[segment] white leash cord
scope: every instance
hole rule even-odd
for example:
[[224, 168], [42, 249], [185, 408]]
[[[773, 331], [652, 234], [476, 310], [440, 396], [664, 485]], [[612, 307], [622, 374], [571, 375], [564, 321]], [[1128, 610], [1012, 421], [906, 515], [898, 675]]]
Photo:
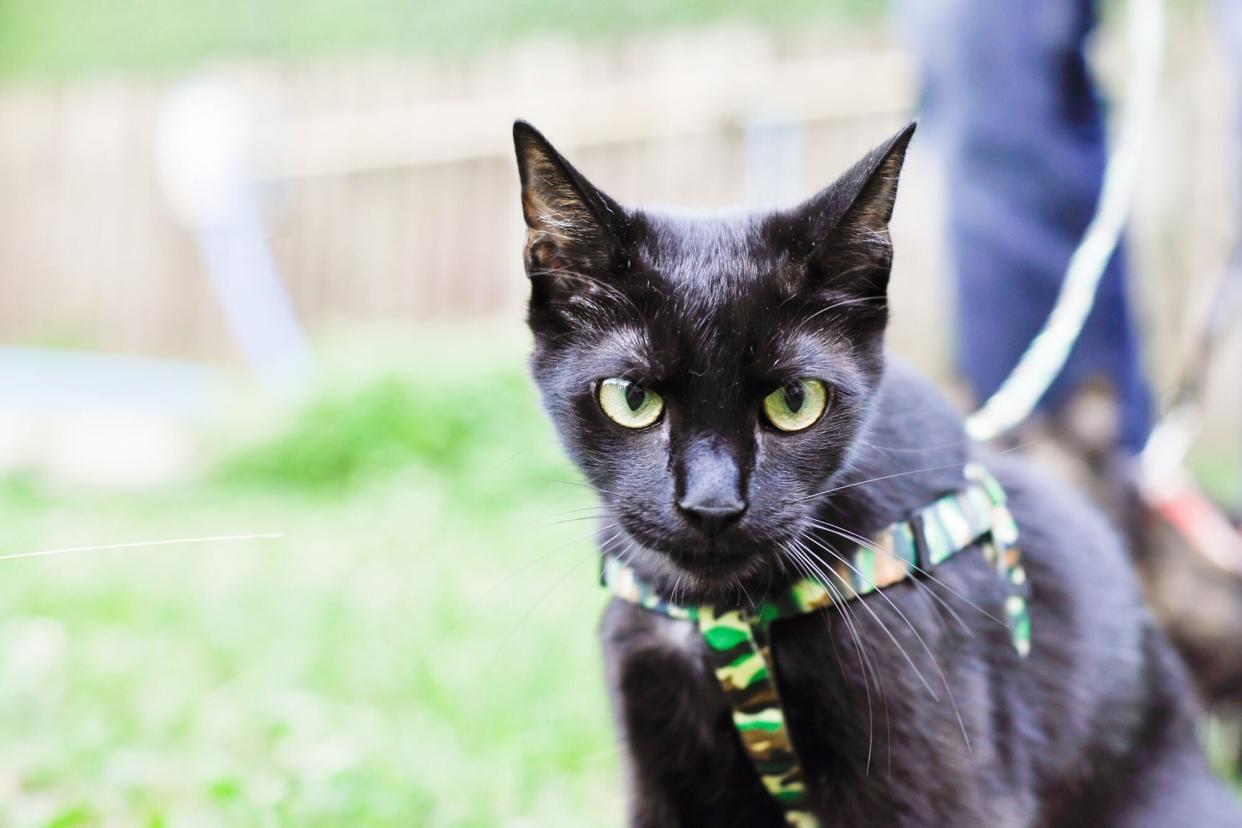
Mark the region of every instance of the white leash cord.
[[1100, 198], [1090, 224], [1069, 262], [1057, 300], [1044, 325], [1007, 378], [990, 398], [966, 420], [967, 434], [978, 440], [990, 440], [1010, 430], [1028, 417], [1061, 370], [1082, 329], [1093, 304], [1097, 287], [1123, 231], [1134, 193], [1142, 148], [1157, 107], [1166, 25], [1164, 0], [1130, 0], [1128, 19], [1130, 51], [1133, 68], [1127, 88], [1125, 124], [1115, 150], [1106, 167]]

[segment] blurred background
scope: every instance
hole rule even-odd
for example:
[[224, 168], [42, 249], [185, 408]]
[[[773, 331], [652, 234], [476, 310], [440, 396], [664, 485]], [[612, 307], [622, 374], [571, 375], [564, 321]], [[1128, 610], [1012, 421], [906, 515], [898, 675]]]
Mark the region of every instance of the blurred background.
[[[817, 189], [916, 113], [917, 76], [886, 4], [864, 0], [641, 0], [624, 4], [457, 2], [0, 0], [0, 554], [260, 533], [279, 537], [109, 549], [0, 561], [0, 825], [181, 825], [608, 826], [622, 822], [621, 779], [594, 637], [600, 594], [585, 508], [593, 497], [560, 456], [525, 374], [523, 234], [509, 128], [515, 116], [532, 120], [596, 183], [623, 201], [711, 208], [792, 203]], [[1149, 136], [1130, 235], [1145, 361], [1157, 391], [1168, 390], [1210, 279], [1226, 265], [1238, 232], [1234, 90], [1206, 3], [1173, 3], [1160, 116]], [[916, 139], [896, 214], [892, 348], [953, 390], [951, 283], [944, 243], [945, 190], [935, 156]], [[1236, 335], [1214, 362], [1192, 469], [1218, 501], [1238, 503], [1241, 406]], [[1108, 105], [1121, 105], [1127, 59], [1114, 2], [1089, 50]]]

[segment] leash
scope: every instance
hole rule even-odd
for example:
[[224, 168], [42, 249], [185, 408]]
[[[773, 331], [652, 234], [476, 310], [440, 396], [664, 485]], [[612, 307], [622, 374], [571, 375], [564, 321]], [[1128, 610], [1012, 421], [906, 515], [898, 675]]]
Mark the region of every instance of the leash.
[[737, 735], [762, 784], [781, 807], [787, 824], [795, 828], [817, 828], [819, 822], [810, 811], [804, 772], [782, 706], [771, 648], [770, 628], [775, 622], [824, 610], [838, 603], [854, 601], [908, 579], [927, 574], [959, 553], [978, 545], [985, 560], [1008, 586], [1005, 613], [1014, 650], [1020, 659], [1030, 652], [1029, 586], [1017, 545], [1018, 527], [1007, 506], [1004, 489], [984, 467], [973, 462], [964, 468], [965, 485], [916, 511], [907, 519], [888, 526], [870, 544], [860, 545], [832, 565], [831, 580], [800, 579], [778, 595], [753, 606], [678, 605], [663, 598], [631, 568], [612, 555], [603, 557], [602, 581], [614, 597], [653, 612], [698, 625], [715, 674], [729, 706]]
[[1187, 548], [1225, 576], [1242, 581], [1242, 535], [1220, 508], [1201, 492], [1183, 466], [1183, 460], [1201, 426], [1201, 404], [1207, 372], [1219, 346], [1236, 324], [1242, 305], [1242, 257], [1235, 255], [1233, 265], [1221, 273], [1209, 306], [1183, 364], [1181, 377], [1137, 460], [1137, 491], [1143, 505], [1162, 520], [1185, 541]]
[[1200, 426], [1201, 414], [1200, 409], [1208, 370], [1219, 346], [1237, 323], [1242, 311], [1242, 251], [1239, 251], [1230, 266], [1221, 273], [1201, 323], [1196, 325], [1198, 332], [1183, 362], [1181, 376], [1139, 456], [1139, 469], [1144, 487], [1158, 489], [1163, 482], [1176, 474]]
[[1133, 66], [1127, 88], [1126, 122], [1113, 155], [1106, 166], [1100, 197], [1086, 232], [1071, 257], [1056, 301], [1043, 327], [1028, 346], [1014, 369], [987, 401], [965, 421], [969, 436], [985, 442], [1006, 432], [1025, 421], [1060, 372], [1091, 311], [1101, 277], [1119, 241], [1134, 194], [1142, 148], [1156, 110], [1166, 31], [1164, 0], [1130, 0], [1129, 37]]

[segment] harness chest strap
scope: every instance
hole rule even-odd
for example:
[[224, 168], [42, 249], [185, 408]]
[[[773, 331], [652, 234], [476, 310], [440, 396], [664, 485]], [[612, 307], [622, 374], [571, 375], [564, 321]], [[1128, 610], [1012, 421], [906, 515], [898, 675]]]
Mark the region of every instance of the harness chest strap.
[[1019, 656], [1026, 656], [1030, 649], [1029, 589], [1016, 544], [1019, 530], [1006, 505], [1006, 494], [994, 477], [978, 464], [965, 466], [965, 486], [920, 509], [907, 520], [888, 526], [871, 544], [860, 546], [833, 564], [834, 585], [807, 578], [794, 583], [783, 593], [752, 608], [729, 608], [706, 605], [682, 606], [665, 601], [631, 569], [614, 558], [604, 557], [603, 581], [615, 597], [669, 617], [696, 622], [703, 637], [717, 678], [730, 707], [737, 734], [763, 785], [782, 807], [787, 824], [796, 828], [815, 828], [819, 823], [809, 811], [802, 767], [785, 720], [770, 650], [769, 628], [773, 621], [822, 610], [842, 601], [852, 601], [933, 568], [958, 553], [978, 543], [985, 559], [1012, 588], [1004, 606], [1012, 642]]

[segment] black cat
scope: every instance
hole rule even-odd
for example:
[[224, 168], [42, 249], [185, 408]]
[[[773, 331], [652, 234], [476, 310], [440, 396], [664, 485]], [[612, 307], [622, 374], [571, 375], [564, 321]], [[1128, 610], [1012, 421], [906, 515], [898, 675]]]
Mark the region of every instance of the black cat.
[[[1016, 522], [1029, 593], [1030, 651], [1024, 658], [1003, 622], [1013, 589], [974, 543], [937, 567], [857, 600], [772, 623], [770, 655], [783, 713], [799, 760], [810, 826], [1242, 826], [1242, 810], [1201, 756], [1182, 667], [1149, 617], [1127, 556], [1117, 538], [1081, 497], [965, 439], [960, 418], [937, 392], [882, 352], [892, 248], [887, 228], [912, 124], [868, 155], [829, 187], [793, 210], [753, 215], [693, 217], [626, 209], [587, 182], [535, 129], [519, 121], [514, 129], [526, 224], [534, 375], [563, 443], [608, 507], [603, 549], [676, 606], [749, 607], [771, 599], [796, 580], [841, 578], [836, 556], [962, 486], [964, 465], [979, 462], [1000, 479]], [[704, 637], [694, 623], [614, 599], [601, 626], [609, 680], [628, 761], [632, 826], [776, 826], [795, 822], [764, 786], [743, 742]]]

